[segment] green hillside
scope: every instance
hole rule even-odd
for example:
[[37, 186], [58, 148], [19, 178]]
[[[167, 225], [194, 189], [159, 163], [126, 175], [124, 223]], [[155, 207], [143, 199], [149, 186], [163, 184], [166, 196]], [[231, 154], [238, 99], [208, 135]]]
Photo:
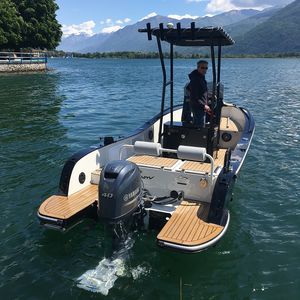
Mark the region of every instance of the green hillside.
[[243, 35], [253, 29], [257, 26], [266, 21], [271, 17], [277, 12], [281, 9], [279, 8], [271, 8], [273, 9], [268, 9], [256, 14], [253, 16], [246, 18], [242, 20], [226, 26], [224, 26], [225, 31], [233, 38], [235, 39], [235, 38]]
[[280, 10], [267, 20], [241, 36], [235, 38], [237, 44], [229, 49], [229, 52], [235, 54], [251, 54], [286, 53], [300, 53], [300, 0], [296, 0]]

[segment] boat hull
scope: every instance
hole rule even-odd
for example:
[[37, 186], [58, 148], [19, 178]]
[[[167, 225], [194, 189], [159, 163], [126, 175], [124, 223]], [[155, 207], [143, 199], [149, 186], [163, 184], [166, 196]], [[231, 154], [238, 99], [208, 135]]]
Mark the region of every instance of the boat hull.
[[[222, 122], [219, 129], [218, 144], [221, 149], [216, 151], [211, 151], [216, 165], [211, 167], [209, 162], [190, 162], [181, 160], [174, 156], [174, 148], [170, 156], [158, 158], [146, 155], [147, 160], [133, 154], [135, 141], [142, 141], [148, 143], [158, 143], [158, 134], [160, 118], [160, 113], [127, 137], [115, 141], [111, 138], [106, 140], [105, 144], [90, 147], [75, 154], [65, 163], [60, 179], [58, 194], [50, 197], [41, 206], [38, 212], [39, 221], [48, 228], [59, 229], [64, 231], [72, 225], [81, 221], [84, 217], [97, 215], [99, 181], [102, 168], [110, 161], [122, 159], [130, 160], [139, 166], [145, 187], [151, 194], [161, 198], [174, 192], [179, 196], [171, 204], [153, 203], [144, 210], [145, 218], [144, 227], [149, 228], [154, 227], [158, 229], [157, 244], [162, 247], [185, 252], [199, 252], [213, 246], [220, 241], [228, 230], [230, 219], [228, 208], [232, 195], [235, 182], [249, 149], [255, 129], [254, 120], [248, 110], [231, 105], [225, 103], [223, 111]], [[182, 107], [178, 106], [174, 108], [175, 120], [180, 120]], [[163, 116], [163, 123], [167, 124], [170, 120], [170, 110], [165, 110]], [[202, 207], [207, 207], [206, 213], [201, 214]], [[91, 193], [84, 193], [83, 191], [93, 189]], [[81, 199], [90, 200], [83, 203]], [[181, 140], [185, 137], [181, 134]], [[74, 210], [74, 214], [69, 212]]]

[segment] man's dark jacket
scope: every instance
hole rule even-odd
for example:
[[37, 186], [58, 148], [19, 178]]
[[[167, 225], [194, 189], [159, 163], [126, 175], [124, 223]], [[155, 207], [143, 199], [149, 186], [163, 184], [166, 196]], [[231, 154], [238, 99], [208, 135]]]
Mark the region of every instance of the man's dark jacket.
[[190, 84], [189, 83], [190, 97], [191, 105], [192, 109], [203, 109], [204, 111], [204, 104], [206, 103], [207, 87], [207, 83], [205, 79], [205, 76], [201, 75], [196, 69], [189, 74]]

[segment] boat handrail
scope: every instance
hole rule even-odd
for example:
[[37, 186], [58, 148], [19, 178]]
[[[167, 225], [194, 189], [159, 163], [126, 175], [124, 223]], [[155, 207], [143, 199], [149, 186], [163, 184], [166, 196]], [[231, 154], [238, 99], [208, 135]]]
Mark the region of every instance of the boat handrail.
[[181, 145], [178, 147], [177, 154], [178, 158], [197, 161], [201, 161], [203, 162], [208, 158], [210, 161], [211, 168], [210, 177], [211, 185], [212, 183], [213, 174], [214, 168], [214, 160], [212, 156], [206, 153], [206, 148], [202, 147], [186, 146]]

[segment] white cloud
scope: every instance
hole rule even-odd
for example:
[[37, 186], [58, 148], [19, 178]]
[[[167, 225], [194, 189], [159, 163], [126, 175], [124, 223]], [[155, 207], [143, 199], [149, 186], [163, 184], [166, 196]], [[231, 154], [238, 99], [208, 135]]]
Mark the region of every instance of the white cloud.
[[123, 27], [116, 25], [108, 27], [102, 29], [101, 32], [102, 33], [110, 33], [115, 32], [123, 28]]
[[172, 18], [180, 20], [186, 18], [192, 19], [196, 19], [200, 16], [192, 16], [188, 14], [183, 15], [179, 16], [181, 15], [168, 15], [169, 18]]
[[67, 25], [62, 25], [63, 36], [66, 37], [67, 37], [73, 34], [75, 35], [84, 34], [90, 35], [90, 36], [94, 34], [93, 29], [95, 27], [96, 23], [92, 20], [86, 22], [76, 25], [77, 24]]
[[[93, 20], [89, 20], [80, 24], [64, 25], [66, 24], [62, 25], [63, 37], [64, 38], [74, 34], [74, 35], [85, 34], [91, 36], [95, 34], [94, 30], [96, 25], [96, 24]], [[102, 20], [98, 23], [103, 26], [100, 27], [107, 26], [104, 28], [102, 28], [101, 33], [111, 33], [116, 31], [122, 28], [122, 24], [131, 22], [130, 18], [127, 17], [123, 19], [119, 19], [115, 21], [111, 18], [107, 18], [106, 20]]]
[[[266, 4], [267, 1], [260, 1], [260, 3], [255, 3], [259, 1], [247, 0], [243, 1], [233, 0], [211, 0], [207, 5], [205, 10], [209, 13], [225, 12], [227, 11], [234, 10], [249, 9], [253, 9], [262, 10], [271, 6], [272, 5]], [[261, 3], [265, 2], [265, 4]]]
[[233, 10], [238, 9], [238, 7], [231, 3], [231, 0], [213, 0], [208, 3], [206, 9], [206, 10], [211, 13], [217, 12], [221, 12]]
[[258, 7], [262, 7], [279, 6], [284, 6], [290, 3], [295, 0], [232, 0], [231, 2], [240, 7], [254, 7], [252, 8]]
[[128, 23], [132, 20], [131, 19], [127, 17], [123, 19], [119, 19], [115, 21], [113, 19], [109, 18], [105, 19], [107, 20], [101, 20], [100, 23], [99, 21], [100, 25], [105, 25], [108, 26], [104, 28], [100, 31], [103, 32], [108, 33], [116, 31], [124, 27], [119, 26], [125, 23]]
[[146, 20], [144, 19], [149, 19], [149, 18], [157, 16], [157, 13], [153, 12], [147, 15], [138, 21]]
[[220, 13], [232, 10], [250, 9], [263, 10], [263, 9], [278, 5], [286, 5], [294, 0], [186, 0], [186, 2], [190, 3], [194, 3], [207, 2], [206, 9], [207, 12], [211, 14], [212, 13]]

